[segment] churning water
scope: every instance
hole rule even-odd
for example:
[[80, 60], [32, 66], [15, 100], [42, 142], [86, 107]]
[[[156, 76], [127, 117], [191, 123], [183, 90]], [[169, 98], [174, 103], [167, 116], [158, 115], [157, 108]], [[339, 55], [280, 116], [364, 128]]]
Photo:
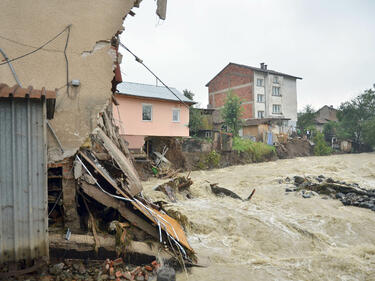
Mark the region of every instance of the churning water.
[[[351, 183], [357, 182], [361, 187], [375, 189], [375, 153], [339, 155], [324, 157], [310, 157], [247, 165], [207, 171], [196, 171], [191, 174], [194, 183], [191, 187], [192, 199], [179, 198], [179, 202], [168, 205], [167, 209], [181, 214], [186, 217], [186, 228], [190, 243], [199, 256], [207, 257], [210, 261], [209, 266], [205, 268], [193, 268], [188, 276], [191, 281], [226, 280], [375, 280], [375, 212], [357, 207], [343, 206], [339, 200], [323, 199], [319, 196], [304, 200], [298, 193], [285, 193], [286, 184], [280, 184], [279, 179], [296, 176], [320, 175]], [[211, 193], [209, 183], [216, 183], [233, 191], [245, 199], [255, 187], [256, 191], [250, 202], [244, 202], [228, 197], [217, 197]], [[161, 181], [155, 179], [144, 183], [146, 193], [151, 199], [168, 201], [163, 193], [151, 190], [153, 186]], [[176, 278], [180, 281], [187, 280], [186, 274], [181, 274]]]

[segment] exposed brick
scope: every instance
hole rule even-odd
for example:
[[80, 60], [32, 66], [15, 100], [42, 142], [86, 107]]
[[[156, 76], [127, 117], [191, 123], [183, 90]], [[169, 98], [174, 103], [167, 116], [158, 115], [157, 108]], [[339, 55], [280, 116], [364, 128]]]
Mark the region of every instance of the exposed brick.
[[[236, 89], [232, 89], [232, 92], [239, 96], [242, 102], [250, 102], [254, 101], [253, 88], [253, 80], [254, 74], [252, 70], [247, 68], [236, 65], [230, 64], [216, 77], [210, 82], [208, 86], [209, 94], [209, 104], [214, 108], [222, 107], [224, 105], [227, 92], [212, 94], [211, 93], [224, 90], [235, 87], [251, 83], [250, 85]], [[252, 104], [248, 104], [243, 106], [244, 110], [243, 118], [253, 118], [253, 108]]]
[[210, 82], [208, 88], [210, 93], [244, 84], [253, 82], [253, 70], [249, 69], [235, 65], [229, 65], [215, 78]]
[[243, 106], [242, 104], [243, 112], [242, 118], [244, 119], [253, 118], [253, 104], [244, 104]]

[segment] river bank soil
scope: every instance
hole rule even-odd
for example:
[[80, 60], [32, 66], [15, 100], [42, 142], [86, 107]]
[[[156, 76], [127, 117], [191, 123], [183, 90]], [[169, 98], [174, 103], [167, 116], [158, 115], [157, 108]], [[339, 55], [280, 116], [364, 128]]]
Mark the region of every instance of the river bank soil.
[[[154, 201], [170, 202], [164, 207], [184, 224], [192, 247], [202, 256], [209, 260], [209, 266], [205, 268], [193, 268], [188, 280], [370, 280], [375, 280], [375, 213], [369, 209], [343, 205], [339, 200], [321, 195], [305, 198], [296, 192], [284, 192], [292, 184], [283, 182], [286, 177], [320, 175], [349, 183], [355, 183], [366, 189], [375, 189], [375, 153], [364, 153], [316, 157], [305, 157], [231, 167], [206, 171], [193, 171], [190, 176], [194, 183], [190, 188], [190, 199], [176, 193], [176, 203], [171, 203], [165, 194], [151, 188], [164, 181], [155, 179], [144, 182], [145, 194]], [[245, 199], [255, 187], [256, 192], [250, 201], [242, 201], [229, 197], [218, 197], [210, 191], [212, 182], [229, 189]], [[186, 280], [186, 274], [179, 274], [177, 280]]]

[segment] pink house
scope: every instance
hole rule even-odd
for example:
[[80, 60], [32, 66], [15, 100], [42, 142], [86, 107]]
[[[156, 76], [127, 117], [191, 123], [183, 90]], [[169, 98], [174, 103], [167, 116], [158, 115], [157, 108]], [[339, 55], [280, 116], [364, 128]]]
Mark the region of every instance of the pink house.
[[[120, 123], [121, 134], [129, 144], [129, 149], [137, 149], [142, 148], [146, 136], [164, 136], [185, 137], [189, 137], [189, 109], [174, 95], [165, 87], [136, 83], [128, 82], [124, 82], [117, 85], [117, 89], [115, 97], [119, 104], [113, 111], [116, 119]], [[188, 106], [195, 103], [187, 98], [175, 88], [169, 88]]]

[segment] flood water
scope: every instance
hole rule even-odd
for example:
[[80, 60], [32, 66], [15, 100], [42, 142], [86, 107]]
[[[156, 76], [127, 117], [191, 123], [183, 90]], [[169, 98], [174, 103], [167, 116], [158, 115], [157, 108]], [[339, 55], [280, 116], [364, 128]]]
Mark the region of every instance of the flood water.
[[[194, 182], [191, 188], [193, 199], [184, 199], [180, 196], [178, 202], [168, 206], [167, 210], [175, 210], [187, 217], [188, 222], [186, 228], [190, 244], [200, 256], [210, 259], [208, 267], [202, 268], [193, 268], [187, 278], [185, 274], [179, 274], [176, 280], [208, 280], [346, 280], [375, 280], [375, 212], [367, 209], [342, 205], [340, 201], [331, 199], [322, 199], [319, 195], [306, 200], [296, 193], [285, 194], [286, 184], [280, 184], [279, 179], [296, 176], [322, 175], [346, 182], [356, 183], [365, 188], [375, 188], [375, 153], [365, 153], [318, 157], [308, 157], [231, 167], [207, 171], [195, 171], [190, 174]], [[227, 197], [217, 197], [210, 192], [209, 182], [230, 189], [245, 199], [255, 187], [256, 191], [250, 202], [245, 202]], [[145, 193], [154, 200], [168, 200], [163, 193], [151, 190], [153, 186], [163, 181], [154, 179], [144, 183]]]

